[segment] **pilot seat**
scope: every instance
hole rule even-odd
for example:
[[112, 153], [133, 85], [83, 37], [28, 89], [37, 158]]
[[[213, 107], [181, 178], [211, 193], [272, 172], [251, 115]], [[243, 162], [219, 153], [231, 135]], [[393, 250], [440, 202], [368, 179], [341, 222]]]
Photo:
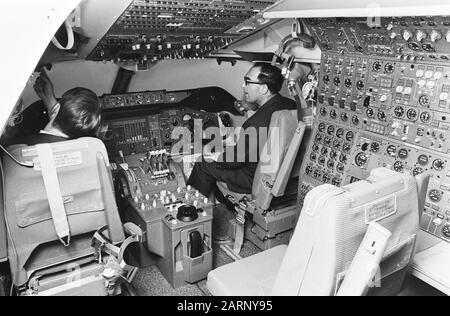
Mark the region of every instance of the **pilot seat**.
[[415, 251], [416, 239], [419, 229], [419, 219], [424, 206], [429, 179], [429, 175], [423, 174], [415, 178], [410, 175], [402, 174], [383, 168], [373, 169], [367, 180], [354, 183], [340, 188], [327, 184], [316, 187], [307, 194], [301, 214], [289, 245], [282, 245], [218, 268], [208, 274], [207, 286], [212, 295], [229, 296], [242, 296], [281, 295], [285, 296], [376, 295], [395, 295], [400, 291]]
[[[122, 226], [115, 200], [107, 153], [104, 145], [100, 140], [92, 138], [81, 138], [55, 143], [32, 146], [16, 145], [9, 147], [8, 151], [17, 161], [30, 165], [30, 167], [20, 165], [7, 155], [3, 156], [4, 200], [7, 235], [7, 254], [13, 283], [19, 295], [97, 295], [120, 294], [121, 290], [119, 286], [124, 280], [131, 281], [137, 270], [124, 262], [126, 246], [142, 237], [139, 228], [129, 224]], [[0, 254], [5, 253], [4, 242], [0, 247]], [[125, 239], [124, 227], [130, 237]]]
[[[235, 239], [233, 250], [236, 255], [240, 252], [244, 237], [263, 250], [268, 249], [280, 244], [287, 244], [298, 217], [296, 201], [297, 179], [299, 172], [298, 154], [306, 128], [306, 124], [298, 120], [297, 111], [281, 110], [272, 114], [267, 141], [261, 152], [253, 183], [252, 194], [241, 194], [230, 191], [226, 183], [218, 181], [217, 186], [221, 192], [236, 209], [236, 221], [231, 220], [228, 234]], [[293, 194], [284, 196], [287, 187], [293, 188]], [[252, 214], [252, 221], [245, 222], [248, 214]]]

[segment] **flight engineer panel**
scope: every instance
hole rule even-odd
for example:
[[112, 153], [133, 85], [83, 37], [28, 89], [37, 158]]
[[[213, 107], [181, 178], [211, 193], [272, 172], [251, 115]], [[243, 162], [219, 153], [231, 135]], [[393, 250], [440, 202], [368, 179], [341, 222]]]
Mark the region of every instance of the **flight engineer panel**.
[[342, 186], [368, 177], [372, 168], [387, 167], [399, 172], [404, 172], [416, 175], [426, 172], [432, 173], [424, 211], [421, 222], [422, 229], [446, 241], [450, 242], [450, 77], [450, 17], [409, 17], [403, 18], [382, 18], [377, 25], [373, 25], [365, 18], [307, 19], [307, 24], [322, 50], [317, 112], [313, 137], [302, 166], [300, 192], [303, 197], [312, 187], [327, 183]]

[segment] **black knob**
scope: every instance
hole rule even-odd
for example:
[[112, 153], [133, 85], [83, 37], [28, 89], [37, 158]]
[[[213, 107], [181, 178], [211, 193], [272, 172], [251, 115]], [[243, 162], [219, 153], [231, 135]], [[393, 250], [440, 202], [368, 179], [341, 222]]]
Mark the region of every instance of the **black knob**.
[[191, 222], [197, 219], [198, 217], [197, 209], [195, 207], [191, 206], [182, 206], [178, 209], [177, 218], [177, 219], [183, 222]]

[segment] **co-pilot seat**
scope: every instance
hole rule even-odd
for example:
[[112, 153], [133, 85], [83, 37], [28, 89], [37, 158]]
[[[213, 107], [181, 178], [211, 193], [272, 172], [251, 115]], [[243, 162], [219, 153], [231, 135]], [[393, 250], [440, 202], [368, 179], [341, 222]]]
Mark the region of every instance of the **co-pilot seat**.
[[[103, 144], [100, 140], [92, 138], [81, 138], [76, 140], [32, 146], [18, 145], [11, 146], [8, 150], [18, 161], [33, 162], [33, 169], [21, 166], [5, 155], [3, 159], [5, 211], [10, 238], [8, 240], [8, 256], [14, 284], [20, 293], [42, 294], [40, 293], [57, 294], [50, 289], [62, 286], [60, 294], [77, 294], [103, 295], [101, 287], [103, 267], [95, 263], [94, 258], [96, 251], [90, 246], [95, 232], [107, 225], [107, 236], [110, 242], [115, 245], [124, 241], [125, 236], [115, 201], [107, 153]], [[86, 288], [72, 291], [66, 287], [68, 278], [79, 280]]]
[[303, 122], [299, 122], [297, 111], [282, 110], [273, 113], [269, 127], [267, 140], [260, 154], [260, 159], [255, 173], [251, 195], [235, 193], [229, 190], [226, 183], [218, 182], [217, 185], [220, 190], [236, 207], [237, 215], [234, 231], [229, 234], [235, 236], [234, 252], [239, 253], [243, 238], [245, 213], [253, 214], [253, 225], [247, 225], [244, 236], [249, 239], [257, 246], [262, 249], [267, 249], [279, 244], [288, 242], [298, 216], [296, 209], [296, 199], [280, 202], [277, 208], [273, 204], [274, 198], [283, 196], [292, 174], [295, 178], [298, 174], [294, 167], [297, 162], [297, 158], [301, 143], [305, 132], [306, 126]]
[[289, 246], [282, 245], [213, 270], [208, 274], [207, 287], [213, 295], [253, 296], [268, 295], [296, 296], [301, 295], [393, 295], [399, 293], [415, 250], [415, 243], [419, 228], [419, 218], [424, 206], [429, 177], [423, 174], [415, 179], [412, 175], [400, 174], [384, 168], [373, 169], [367, 181], [362, 181], [339, 188], [326, 183], [310, 191], [306, 197], [302, 211]]

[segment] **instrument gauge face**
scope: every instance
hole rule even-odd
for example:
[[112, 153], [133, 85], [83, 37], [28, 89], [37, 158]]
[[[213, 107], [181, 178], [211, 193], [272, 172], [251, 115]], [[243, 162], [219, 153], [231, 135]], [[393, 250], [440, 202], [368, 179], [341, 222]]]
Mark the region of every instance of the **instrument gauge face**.
[[325, 131], [326, 127], [327, 126], [323, 123], [320, 123], [318, 127], [318, 130], [323, 133]]
[[380, 144], [376, 142], [374, 142], [371, 144], [371, 148], [370, 148], [372, 152], [377, 153], [379, 152], [380, 148]]
[[387, 63], [384, 68], [386, 73], [390, 74], [394, 72], [395, 68], [393, 64], [389, 63]]
[[418, 163], [423, 166], [426, 166], [427, 165], [429, 161], [429, 157], [425, 154], [423, 154], [418, 157]]
[[344, 134], [344, 130], [341, 128], [339, 128], [336, 132], [336, 137], [340, 139], [342, 139], [342, 138]]
[[381, 62], [379, 61], [377, 61], [373, 64], [372, 69], [376, 72], [380, 72], [382, 68]]
[[335, 77], [333, 81], [335, 86], [339, 86], [341, 82], [341, 79], [339, 77]]
[[345, 85], [348, 89], [349, 88], [352, 86], [352, 80], [350, 79], [346, 79], [345, 81]]
[[397, 154], [397, 147], [395, 145], [391, 145], [387, 147], [387, 154], [392, 157], [395, 157]]
[[420, 119], [422, 123], [426, 124], [430, 123], [431, 119], [432, 119], [431, 114], [427, 111], [420, 113]]
[[445, 167], [445, 162], [440, 159], [437, 159], [433, 161], [432, 165], [434, 169], [438, 171], [442, 171]]
[[337, 115], [337, 114], [335, 110], [331, 110], [330, 112], [330, 116], [332, 119], [336, 119]]
[[405, 166], [404, 166], [403, 162], [399, 161], [398, 161], [394, 163], [394, 170], [398, 172], [403, 172]]
[[368, 160], [368, 156], [365, 153], [361, 152], [355, 157], [355, 162], [358, 167], [363, 167], [367, 164]]
[[413, 171], [413, 176], [416, 176], [423, 173], [424, 171], [424, 169], [420, 167], [416, 167]]
[[450, 224], [449, 226], [448, 224], [444, 226], [442, 230], [442, 232], [443, 236], [447, 239], [450, 239]]
[[335, 129], [336, 128], [332, 125], [330, 125], [327, 130], [328, 135], [334, 135]]
[[354, 137], [354, 133], [351, 131], [349, 131], [346, 135], [346, 140], [350, 142], [353, 141]]
[[403, 117], [405, 115], [405, 111], [403, 107], [399, 106], [397, 106], [394, 111], [394, 115], [399, 118]]
[[349, 154], [350, 154], [351, 150], [351, 145], [347, 143], [344, 143], [343, 145], [343, 149], [342, 149], [344, 153]]
[[431, 202], [437, 203], [441, 201], [443, 195], [441, 191], [434, 189], [429, 192], [428, 196]]
[[361, 80], [359, 81], [358, 81], [356, 85], [357, 89], [361, 91], [362, 90], [364, 89], [365, 85], [363, 81]]
[[375, 113], [373, 109], [372, 108], [368, 108], [366, 112], [367, 117], [371, 118], [369, 119], [374, 119], [375, 117]]
[[430, 97], [427, 95], [422, 95], [419, 99], [419, 104], [424, 107], [428, 107], [430, 104]]
[[418, 114], [416, 110], [414, 109], [410, 109], [408, 110], [406, 115], [409, 120], [414, 121], [417, 119]]

